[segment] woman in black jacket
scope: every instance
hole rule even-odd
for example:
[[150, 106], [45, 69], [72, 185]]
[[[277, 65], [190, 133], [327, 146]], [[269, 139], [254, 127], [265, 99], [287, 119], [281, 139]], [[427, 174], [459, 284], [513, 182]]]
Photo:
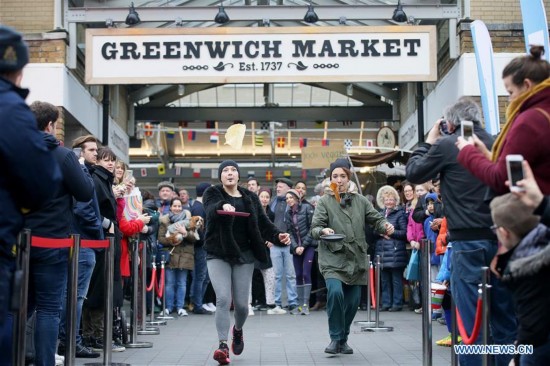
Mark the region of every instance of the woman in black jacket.
[[240, 174], [238, 164], [230, 159], [221, 163], [218, 170], [218, 177], [222, 184], [210, 187], [204, 192], [203, 200], [207, 224], [205, 236], [205, 248], [207, 252], [207, 266], [211, 281], [216, 294], [216, 309], [215, 318], [219, 341], [219, 347], [214, 353], [214, 359], [222, 365], [229, 364], [229, 349], [227, 344], [230, 322], [230, 304], [233, 299], [235, 323], [232, 329], [232, 351], [236, 356], [242, 353], [244, 345], [242, 328], [248, 316], [248, 301], [255, 259], [265, 263], [268, 255], [266, 241], [286, 244], [290, 242], [289, 234], [280, 232], [269, 220], [261, 206], [257, 195], [238, 185]]
[[381, 257], [382, 297], [381, 311], [401, 311], [403, 306], [403, 271], [408, 262], [407, 258], [406, 243], [407, 217], [403, 209], [399, 204], [399, 194], [392, 186], [382, 186], [377, 193], [377, 204], [382, 208], [381, 212], [394, 227], [394, 232], [390, 236], [384, 235], [380, 237], [376, 243], [376, 248], [375, 255]]

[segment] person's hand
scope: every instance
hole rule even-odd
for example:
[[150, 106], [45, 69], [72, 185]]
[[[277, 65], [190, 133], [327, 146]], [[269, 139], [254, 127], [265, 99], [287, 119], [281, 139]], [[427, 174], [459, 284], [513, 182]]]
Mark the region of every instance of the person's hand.
[[430, 227], [433, 231], [437, 231], [441, 228], [440, 227], [442, 220], [441, 218], [436, 218], [430, 223]]
[[[518, 186], [524, 189], [524, 191], [517, 192], [515, 191], [512, 193], [520, 198], [523, 203], [534, 210], [539, 206], [542, 201], [544, 197], [536, 181], [533, 173], [527, 161], [524, 160], [523, 163], [524, 179], [517, 182], [517, 186]], [[505, 183], [507, 187], [511, 184], [508, 180]]]
[[272, 242], [266, 241], [266, 245], [268, 248], [272, 248], [274, 245]]
[[116, 185], [118, 186], [114, 186], [113, 189], [114, 196], [117, 198], [122, 198], [125, 193], [125, 189], [126, 189], [124, 185]]
[[176, 230], [180, 233], [185, 237], [187, 236], [187, 231], [183, 224], [177, 223], [175, 225]]
[[474, 134], [472, 137], [475, 147], [484, 155], [486, 159], [491, 160], [492, 156], [492, 155], [491, 151], [487, 148], [483, 141], [481, 140]]
[[304, 247], [300, 247], [302, 246], [298, 247], [297, 247], [295, 251], [297, 255], [302, 255], [304, 251]]
[[325, 228], [321, 230], [321, 234], [324, 235], [329, 235], [334, 234], [334, 230], [330, 228]]
[[125, 193], [130, 194], [133, 190], [135, 186], [134, 182], [131, 180], [124, 182], [125, 189]]
[[109, 235], [110, 234], [114, 234], [115, 230], [114, 232], [114, 224], [111, 224], [108, 230]]
[[83, 157], [79, 157], [78, 160], [81, 165], [85, 165], [85, 158]]
[[290, 239], [290, 235], [287, 233], [279, 233], [278, 238], [281, 243], [286, 245], [290, 245], [291, 241]]
[[464, 147], [469, 146], [474, 146], [474, 143], [472, 139], [467, 139], [469, 140], [464, 139], [462, 136], [458, 136], [457, 140], [455, 144], [459, 150], [462, 150]]
[[441, 137], [440, 128], [440, 124], [445, 122], [444, 121], [443, 119], [438, 119], [440, 120], [437, 120], [432, 128], [428, 134], [428, 135], [425, 141], [429, 144], [433, 144]]
[[236, 211], [235, 207], [230, 204], [227, 203], [222, 206], [223, 211], [234, 212]]
[[416, 241], [410, 241], [410, 244], [413, 249], [420, 250], [420, 243]]
[[142, 234], [147, 234], [148, 232], [148, 226], [146, 225], [144, 225], [141, 231]]
[[149, 214], [142, 214], [138, 216], [138, 220], [142, 221], [144, 224], [148, 224], [150, 222], [151, 218], [151, 217], [147, 215]]
[[385, 226], [386, 232], [384, 233], [388, 236], [390, 236], [394, 233], [395, 229], [394, 226], [390, 223], [386, 223]]

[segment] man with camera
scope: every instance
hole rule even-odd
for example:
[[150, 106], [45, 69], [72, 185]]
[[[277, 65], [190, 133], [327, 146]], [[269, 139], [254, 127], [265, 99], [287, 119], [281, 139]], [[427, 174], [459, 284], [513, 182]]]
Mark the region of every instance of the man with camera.
[[[438, 120], [430, 131], [424, 143], [420, 143], [418, 148], [414, 151], [406, 166], [407, 179], [414, 183], [422, 183], [440, 174], [441, 194], [448, 225], [449, 240], [452, 244], [453, 252], [451, 259], [451, 289], [466, 330], [471, 333], [474, 323], [478, 293], [478, 285], [481, 281], [481, 267], [489, 265], [497, 250], [497, 238], [491, 230], [492, 221], [489, 207], [484, 200], [487, 187], [458, 163], [457, 158], [459, 151], [455, 144], [461, 132], [461, 122], [472, 121], [474, 134], [490, 148], [493, 142], [492, 137], [480, 126], [481, 114], [480, 107], [471, 99], [462, 97], [454, 104], [446, 108], [443, 119]], [[516, 332], [516, 324], [511, 297], [508, 292], [496, 278], [491, 278], [491, 332], [495, 344], [513, 344]], [[460, 355], [460, 365], [481, 365], [481, 355]], [[496, 359], [496, 365], [508, 365], [511, 355], [498, 355]], [[440, 129], [443, 124], [447, 126], [448, 134], [443, 134]], [[481, 335], [476, 339], [477, 344], [482, 339]]]

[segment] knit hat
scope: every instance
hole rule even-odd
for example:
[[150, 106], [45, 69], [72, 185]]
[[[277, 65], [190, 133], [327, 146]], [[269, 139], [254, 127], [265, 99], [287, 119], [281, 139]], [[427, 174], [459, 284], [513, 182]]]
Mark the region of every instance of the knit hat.
[[210, 183], [206, 182], [202, 182], [196, 185], [196, 196], [198, 197], [202, 197], [207, 188], [208, 188], [212, 185]]
[[222, 172], [225, 167], [232, 166], [236, 168], [238, 172], [240, 179], [241, 173], [240, 175], [240, 170], [238, 165], [235, 161], [231, 160], [224, 160], [220, 165], [218, 169], [218, 178], [221, 182], [221, 176]]
[[437, 202], [438, 200], [438, 195], [435, 193], [428, 193], [430, 194], [426, 194], [425, 199], [426, 204], [427, 203], [429, 199], [430, 200], [434, 202]]
[[294, 189], [291, 189], [287, 191], [287, 194], [289, 194], [289, 193], [295, 196], [298, 200], [299, 201], [301, 200], [302, 196], [300, 192]]
[[263, 192], [267, 192], [271, 198], [272, 194], [272, 190], [269, 188], [262, 188], [258, 191], [258, 195], [259, 195]]
[[277, 183], [281, 182], [287, 185], [291, 188], [293, 187], [293, 183], [290, 179], [283, 177], [282, 178], [278, 178], [274, 181]]
[[331, 163], [330, 165], [329, 172], [329, 176], [332, 176], [332, 173], [334, 169], [339, 168], [345, 168], [349, 169], [352, 167], [351, 166], [348, 160], [344, 158], [340, 158]]
[[175, 192], [175, 188], [174, 184], [168, 181], [163, 181], [157, 184], [159, 185], [157, 185], [159, 192], [162, 188], [167, 187], [171, 189], [171, 190]]
[[11, 28], [4, 26], [0, 26], [0, 72], [11, 71], [16, 71], [22, 69], [29, 62], [29, 54], [27, 45], [23, 40], [21, 34]]

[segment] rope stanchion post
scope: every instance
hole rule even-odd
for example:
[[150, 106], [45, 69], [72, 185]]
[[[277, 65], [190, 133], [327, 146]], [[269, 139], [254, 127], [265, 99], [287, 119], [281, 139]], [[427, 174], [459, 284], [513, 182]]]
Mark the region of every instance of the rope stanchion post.
[[380, 308], [381, 304], [380, 300], [381, 284], [381, 260], [380, 255], [376, 255], [376, 304], [377, 304], [375, 312], [375, 323], [374, 327], [362, 327], [360, 331], [375, 332], [389, 332], [393, 331], [393, 327], [387, 326], [381, 326], [381, 323], [379, 317]]
[[75, 364], [76, 342], [77, 303], [78, 275], [78, 267], [80, 247], [80, 235], [74, 233], [71, 237], [73, 241], [73, 245], [70, 251], [69, 258], [68, 277], [66, 313], [65, 346], [65, 366], [72, 366]]
[[154, 344], [151, 342], [139, 342], [137, 339], [137, 322], [138, 300], [138, 289], [139, 263], [139, 241], [135, 240], [131, 240], [132, 248], [132, 290], [131, 313], [131, 321], [130, 325], [131, 329], [130, 336], [130, 341], [124, 345], [127, 348], [151, 348]]
[[16, 267], [14, 275], [14, 284], [12, 301], [11, 306], [11, 310], [15, 312], [13, 328], [12, 361], [14, 366], [25, 366], [26, 332], [27, 311], [28, 297], [29, 267], [31, 230], [25, 228], [18, 236], [17, 244], [18, 250], [17, 249]]
[[[482, 267], [481, 269], [482, 283], [480, 284], [480, 288], [482, 299], [482, 341], [483, 345], [489, 345], [489, 330], [490, 308], [490, 271], [489, 267]], [[491, 362], [488, 354], [484, 353], [482, 356], [482, 366], [489, 366]]]
[[432, 366], [432, 344], [431, 293], [431, 273], [430, 269], [431, 259], [431, 240], [422, 239], [421, 242], [420, 254], [421, 252], [421, 282], [423, 286], [422, 289], [422, 326], [423, 366]]
[[164, 270], [165, 272], [165, 258], [164, 254], [162, 255], [161, 256], [161, 271], [160, 284], [162, 291], [160, 291], [160, 293], [162, 297], [162, 315], [157, 317], [157, 319], [167, 320], [168, 319], [173, 319], [175, 318], [169, 315], [164, 312], [166, 308], [166, 298], [165, 294], [166, 292]]
[[146, 291], [151, 291], [151, 306], [150, 319], [147, 323], [147, 325], [165, 325], [167, 324], [166, 320], [155, 320], [154, 315], [155, 311], [155, 293], [158, 282], [156, 276], [157, 272], [156, 263], [156, 255], [153, 255], [152, 260], [152, 271], [151, 282]]
[[[371, 259], [369, 254], [367, 254], [366, 259], [368, 268], [367, 273], [367, 304], [366, 302], [367, 310], [367, 320], [355, 321], [354, 323], [358, 325], [362, 326], [361, 331], [363, 331], [363, 327], [371, 327], [376, 325], [375, 321], [371, 320], [371, 299], [370, 295], [372, 283], [370, 273], [372, 270], [372, 266]], [[379, 321], [379, 325], [383, 325], [383, 322]]]
[[147, 244], [144, 240], [142, 243], [142, 248], [140, 252], [140, 260], [141, 268], [139, 276], [139, 292], [138, 296], [140, 309], [140, 315], [139, 319], [140, 324], [137, 331], [138, 335], [157, 335], [161, 333], [158, 327], [147, 327], [146, 320], [146, 270], [147, 248]]
[[451, 338], [452, 342], [451, 351], [451, 366], [457, 366], [459, 365], [458, 360], [458, 355], [455, 351], [454, 346], [459, 343], [458, 342], [457, 320], [456, 317], [456, 304], [455, 304], [453, 296], [451, 296]]

